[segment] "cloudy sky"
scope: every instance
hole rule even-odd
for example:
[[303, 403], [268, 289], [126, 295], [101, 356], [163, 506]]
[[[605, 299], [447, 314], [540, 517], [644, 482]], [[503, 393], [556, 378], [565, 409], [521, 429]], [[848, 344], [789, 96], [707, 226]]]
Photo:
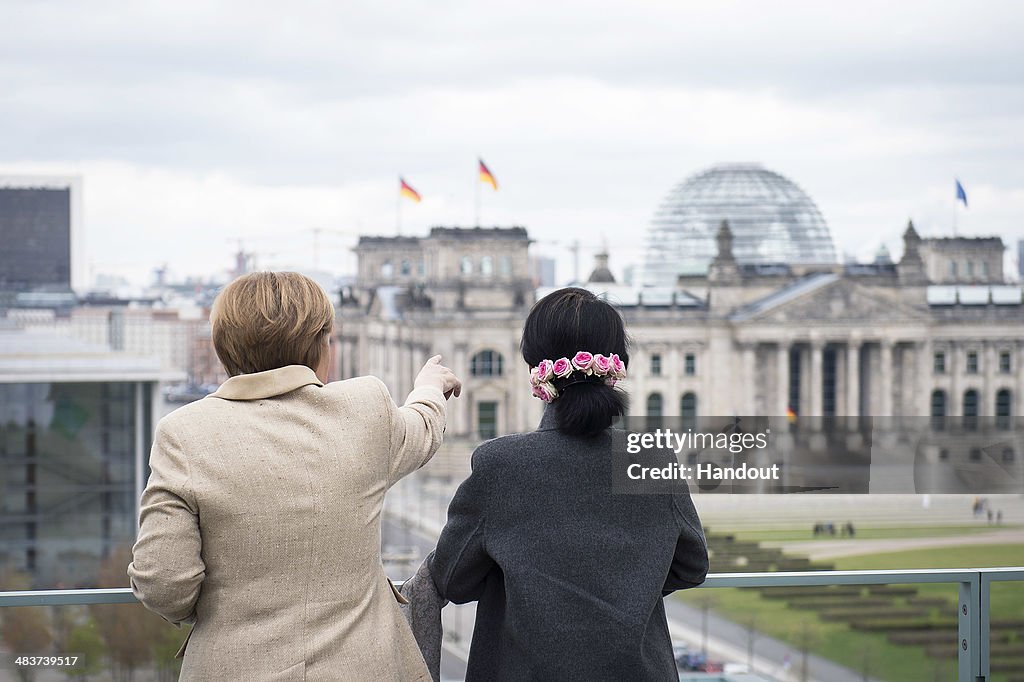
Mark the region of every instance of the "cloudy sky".
[[868, 258], [885, 242], [898, 252], [899, 235], [910, 217], [924, 234], [948, 234], [954, 215], [954, 176], [967, 187], [971, 207], [957, 216], [961, 234], [997, 234], [1014, 244], [1024, 233], [1024, 6], [1016, 2], [624, 2], [408, 3], [302, 2], [79, 2], [0, 0], [0, 174], [74, 174], [83, 177], [87, 273], [118, 273], [143, 282], [161, 262], [176, 276], [223, 273], [240, 239], [264, 267], [313, 267], [314, 231], [320, 230], [319, 266], [351, 269], [353, 233], [394, 234], [398, 175], [402, 175], [425, 196], [422, 204], [402, 204], [403, 232], [422, 235], [430, 225], [473, 224], [477, 155], [484, 157], [502, 186], [496, 195], [484, 187], [482, 223], [527, 226], [539, 252], [562, 255], [560, 275], [571, 276], [567, 247], [574, 238], [591, 247], [608, 241], [614, 269], [641, 258], [640, 243], [655, 208], [672, 186], [712, 163], [754, 161], [782, 173], [809, 191], [832, 228], [838, 251]]

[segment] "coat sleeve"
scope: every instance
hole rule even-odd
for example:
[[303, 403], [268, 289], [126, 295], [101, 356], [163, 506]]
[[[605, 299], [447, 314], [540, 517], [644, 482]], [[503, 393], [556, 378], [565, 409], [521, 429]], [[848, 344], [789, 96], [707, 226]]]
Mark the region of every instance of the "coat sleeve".
[[670, 570], [665, 583], [663, 593], [667, 594], [673, 591], [697, 586], [704, 582], [709, 568], [709, 562], [706, 542], [701, 523], [689, 494], [675, 494], [672, 499], [680, 529]]
[[495, 565], [485, 547], [486, 513], [485, 503], [488, 498], [488, 488], [487, 477], [478, 451], [473, 457], [471, 474], [459, 487], [449, 507], [447, 522], [441, 533], [435, 550], [431, 556], [429, 569], [438, 592], [444, 599], [460, 604], [479, 599], [482, 593], [486, 577]]
[[426, 464], [439, 448], [446, 423], [446, 401], [440, 389], [432, 387], [423, 387], [414, 389], [400, 408], [396, 405], [384, 383], [377, 378], [376, 383], [385, 403], [390, 432], [389, 451], [389, 486]]
[[145, 606], [172, 623], [194, 622], [195, 608], [205, 574], [205, 565], [202, 558], [198, 507], [192, 484], [188, 460], [179, 443], [161, 423], [157, 428], [150, 458], [151, 475], [142, 496], [139, 535], [133, 549], [133, 559], [127, 568], [133, 593]]

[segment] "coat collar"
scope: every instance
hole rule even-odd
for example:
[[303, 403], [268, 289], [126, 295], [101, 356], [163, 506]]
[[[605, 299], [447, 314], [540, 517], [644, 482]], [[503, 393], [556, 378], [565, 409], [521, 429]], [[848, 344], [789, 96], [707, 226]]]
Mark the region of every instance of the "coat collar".
[[555, 409], [550, 404], [546, 404], [539, 424], [537, 430], [553, 430], [559, 428], [555, 414]]
[[307, 385], [323, 386], [313, 370], [303, 365], [290, 365], [284, 367], [248, 374], [235, 375], [226, 380], [212, 396], [229, 400], [254, 400], [267, 398], [287, 393]]

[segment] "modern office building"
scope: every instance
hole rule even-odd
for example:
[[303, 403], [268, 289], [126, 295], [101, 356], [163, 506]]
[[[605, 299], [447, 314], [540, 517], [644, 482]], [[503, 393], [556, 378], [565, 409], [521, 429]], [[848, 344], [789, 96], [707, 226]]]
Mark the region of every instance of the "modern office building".
[[33, 177], [0, 177], [0, 241], [3, 245], [0, 256], [0, 307], [17, 295], [33, 297], [42, 301], [47, 295], [57, 296], [69, 294], [74, 286], [79, 285], [83, 266], [81, 262], [81, 236], [80, 181], [75, 178]]
[[137, 356], [47, 332], [0, 328], [0, 577], [16, 572], [29, 574], [35, 587], [94, 586], [100, 564], [113, 548], [129, 546], [135, 539], [140, 494], [148, 474], [148, 455], [159, 395], [158, 382], [176, 377], [161, 372], [159, 359]]

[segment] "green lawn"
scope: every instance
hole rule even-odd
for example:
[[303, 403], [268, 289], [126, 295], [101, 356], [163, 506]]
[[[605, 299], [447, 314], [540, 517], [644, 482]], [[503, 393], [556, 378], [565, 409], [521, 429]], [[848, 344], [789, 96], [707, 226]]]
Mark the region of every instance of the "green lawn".
[[[800, 642], [807, 639], [811, 650], [857, 671], [863, 671], [866, 665], [871, 676], [896, 682], [945, 680], [956, 679], [956, 659], [933, 660], [927, 657], [922, 647], [891, 645], [882, 634], [858, 632], [841, 623], [825, 622], [809, 611], [789, 608], [785, 600], [763, 598], [756, 590], [731, 589], [691, 590], [676, 596], [689, 603], [698, 604], [705, 599], [713, 600], [712, 608], [731, 620], [743, 624], [755, 619], [757, 629], [794, 645], [793, 661], [798, 670]], [[965, 547], [919, 550], [849, 557], [835, 561], [837, 570], [1013, 566], [1024, 566], [1024, 545], [979, 545]], [[992, 618], [1021, 618], [1024, 613], [1024, 583], [994, 584], [992, 591]], [[942, 621], [949, 620], [951, 641], [955, 636], [955, 606], [958, 594], [956, 584], [919, 586], [919, 595], [927, 597], [942, 597], [948, 601], [952, 612], [941, 616]], [[941, 618], [937, 610], [932, 619]], [[1004, 678], [994, 675], [993, 682]]]
[[[944, 537], [982, 533], [1008, 529], [1019, 529], [1021, 525], [1010, 525], [992, 526], [981, 523], [980, 525], [960, 526], [921, 526], [899, 527], [871, 527], [857, 528], [855, 539], [898, 539], [928, 537]], [[739, 540], [761, 542], [813, 541], [833, 538], [829, 536], [814, 536], [810, 527], [802, 528], [759, 530], [740, 530], [731, 533]], [[839, 534], [839, 527], [835, 539], [843, 539]], [[717, 529], [712, 528], [712, 533]]]

